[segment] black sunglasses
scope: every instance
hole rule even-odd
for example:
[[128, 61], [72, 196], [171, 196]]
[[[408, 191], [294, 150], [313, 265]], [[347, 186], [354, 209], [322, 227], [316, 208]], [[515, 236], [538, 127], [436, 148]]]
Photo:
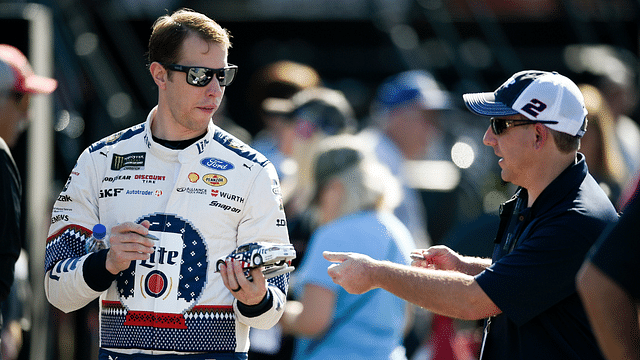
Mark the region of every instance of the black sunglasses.
[[233, 81], [239, 67], [230, 64], [226, 67], [218, 69], [214, 69], [203, 67], [193, 67], [174, 64], [161, 64], [167, 69], [175, 71], [184, 72], [187, 74], [186, 79], [187, 83], [194, 86], [203, 87], [209, 84], [213, 77], [216, 77], [221, 87], [230, 85]]
[[490, 121], [492, 131], [495, 135], [499, 135], [503, 133], [507, 128], [524, 125], [529, 125], [537, 123], [548, 124], [557, 124], [559, 121], [534, 120], [513, 120], [497, 118], [491, 118]]

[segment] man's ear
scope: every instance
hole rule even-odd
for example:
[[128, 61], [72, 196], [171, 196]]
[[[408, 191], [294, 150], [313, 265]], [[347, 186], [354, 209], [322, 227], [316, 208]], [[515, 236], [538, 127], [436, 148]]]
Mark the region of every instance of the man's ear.
[[168, 73], [164, 67], [158, 62], [154, 62], [150, 64], [149, 68], [153, 79], [157, 86], [162, 89], [166, 89], [166, 83], [168, 79]]
[[25, 115], [28, 111], [29, 106], [31, 97], [31, 94], [27, 93], [26, 93], [24, 94], [23, 94], [19, 101], [16, 103], [17, 107], [21, 113], [25, 113]]
[[536, 123], [535, 125], [534, 123], [535, 133], [535, 148], [538, 149], [542, 148], [546, 143], [549, 138], [550, 134], [549, 129], [544, 125], [540, 123]]

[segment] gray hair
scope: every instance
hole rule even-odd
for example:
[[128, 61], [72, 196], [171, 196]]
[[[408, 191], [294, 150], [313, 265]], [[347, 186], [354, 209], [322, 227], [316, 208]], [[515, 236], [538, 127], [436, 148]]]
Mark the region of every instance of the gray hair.
[[[401, 190], [399, 182], [392, 174], [388, 168], [376, 160], [375, 155], [370, 147], [365, 144], [359, 137], [351, 135], [337, 135], [325, 139], [320, 145], [314, 163], [315, 179], [319, 177], [318, 171], [322, 171], [325, 166], [324, 172], [321, 176], [323, 182], [315, 186], [321, 186], [334, 179], [338, 180], [345, 187], [345, 198], [342, 205], [339, 216], [343, 216], [352, 213], [364, 210], [375, 210], [392, 211], [399, 204], [401, 197]], [[335, 155], [341, 151], [358, 152], [358, 161], [351, 161], [344, 165], [336, 162]]]

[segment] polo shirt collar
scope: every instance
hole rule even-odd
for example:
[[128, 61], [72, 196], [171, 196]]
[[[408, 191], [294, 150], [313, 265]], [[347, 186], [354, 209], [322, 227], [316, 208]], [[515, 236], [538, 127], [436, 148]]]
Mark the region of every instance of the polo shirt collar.
[[577, 162], [568, 167], [546, 187], [535, 201], [531, 208], [531, 216], [535, 218], [537, 214], [541, 214], [550, 210], [565, 199], [570, 192], [578, 188], [588, 174], [588, 170], [584, 155], [578, 152], [577, 157]]

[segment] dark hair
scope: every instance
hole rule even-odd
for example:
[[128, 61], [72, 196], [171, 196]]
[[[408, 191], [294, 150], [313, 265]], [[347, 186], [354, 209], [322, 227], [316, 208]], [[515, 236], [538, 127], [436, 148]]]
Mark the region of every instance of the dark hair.
[[221, 44], [227, 50], [231, 47], [230, 36], [229, 32], [207, 16], [189, 9], [180, 9], [169, 15], [164, 15], [158, 18], [153, 24], [148, 46], [148, 60], [150, 65], [153, 62], [158, 62], [162, 64], [171, 64], [179, 61], [181, 45], [188, 35], [192, 33], [196, 34], [206, 41]]
[[580, 136], [573, 135], [548, 128], [553, 136], [555, 143], [558, 149], [563, 153], [569, 153], [573, 151], [578, 151], [580, 147]]

